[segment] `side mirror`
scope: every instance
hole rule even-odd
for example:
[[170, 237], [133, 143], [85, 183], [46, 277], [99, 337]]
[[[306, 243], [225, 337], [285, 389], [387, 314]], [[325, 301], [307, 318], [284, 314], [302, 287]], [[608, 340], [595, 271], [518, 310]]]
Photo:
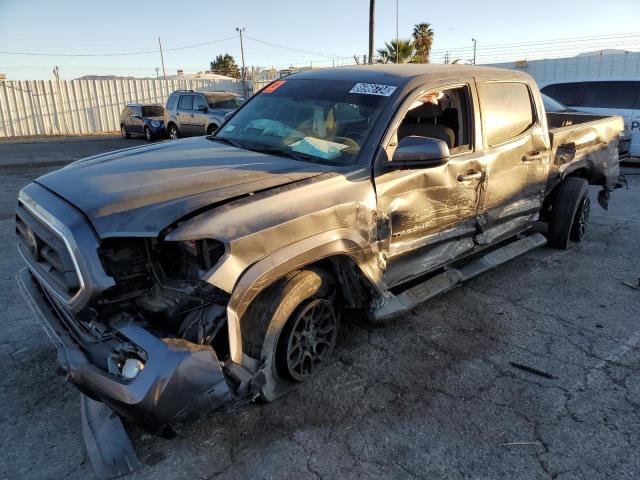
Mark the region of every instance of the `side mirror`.
[[447, 143], [441, 140], [429, 137], [413, 136], [408, 136], [399, 141], [389, 166], [404, 168], [422, 168], [440, 165], [446, 163], [450, 156], [449, 149]]
[[197, 107], [197, 111], [205, 112], [209, 109], [205, 106], [200, 105]]

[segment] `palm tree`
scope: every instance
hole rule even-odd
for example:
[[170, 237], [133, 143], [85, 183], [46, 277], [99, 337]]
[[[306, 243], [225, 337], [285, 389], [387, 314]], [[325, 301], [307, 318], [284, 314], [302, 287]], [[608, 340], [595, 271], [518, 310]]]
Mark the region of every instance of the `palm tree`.
[[429, 59], [432, 46], [434, 33], [429, 23], [420, 23], [415, 25], [412, 36], [413, 36], [414, 43], [416, 52], [414, 61], [417, 63], [429, 63]]
[[393, 40], [389, 42], [385, 42], [385, 48], [376, 50], [379, 56], [378, 63], [407, 63], [412, 60], [414, 52], [414, 46], [411, 40]]

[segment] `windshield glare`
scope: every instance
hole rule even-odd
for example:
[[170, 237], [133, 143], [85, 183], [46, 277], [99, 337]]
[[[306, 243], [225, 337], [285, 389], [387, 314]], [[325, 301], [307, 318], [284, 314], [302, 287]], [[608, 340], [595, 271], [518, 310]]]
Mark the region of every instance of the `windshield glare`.
[[564, 105], [552, 98], [544, 94], [541, 94], [543, 100], [543, 104], [546, 112], [559, 112], [564, 111], [568, 109], [568, 107]]
[[382, 110], [393, 94], [395, 87], [388, 87], [385, 91], [388, 95], [357, 93], [350, 93], [357, 83], [352, 81], [288, 79], [276, 82], [267, 87], [234, 115], [229, 122], [216, 133], [215, 137], [227, 139], [241, 147], [289, 154], [297, 158], [326, 164], [341, 165], [353, 163], [369, 135], [371, 130]]

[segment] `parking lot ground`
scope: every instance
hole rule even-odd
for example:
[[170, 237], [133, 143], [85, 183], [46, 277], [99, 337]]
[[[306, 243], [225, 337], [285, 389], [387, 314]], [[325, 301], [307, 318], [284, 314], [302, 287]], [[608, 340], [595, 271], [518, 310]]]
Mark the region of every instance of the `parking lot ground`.
[[[594, 204], [586, 241], [564, 252], [542, 247], [427, 303], [411, 313], [380, 326], [349, 315], [344, 318], [334, 361], [310, 382], [274, 403], [251, 405], [220, 415], [203, 418], [184, 426], [175, 440], [163, 440], [131, 427], [131, 434], [144, 467], [129, 478], [141, 479], [172, 478], [228, 479], [485, 478], [631, 479], [640, 477], [640, 291], [637, 287], [640, 274], [640, 169], [631, 171], [628, 188], [614, 192], [608, 213]], [[14, 277], [21, 264], [15, 250], [12, 211], [18, 187], [55, 166], [47, 158], [61, 163], [92, 153], [134, 144], [128, 140], [92, 140], [67, 142], [57, 140], [28, 147], [0, 143], [2, 197], [0, 213], [0, 304], [2, 308], [2, 336], [0, 340], [0, 423], [1, 478], [93, 478], [93, 473], [82, 443], [78, 393], [56, 374], [56, 352], [20, 296]], [[41, 164], [24, 169], [9, 167], [12, 154], [20, 164], [23, 158], [42, 158]]]

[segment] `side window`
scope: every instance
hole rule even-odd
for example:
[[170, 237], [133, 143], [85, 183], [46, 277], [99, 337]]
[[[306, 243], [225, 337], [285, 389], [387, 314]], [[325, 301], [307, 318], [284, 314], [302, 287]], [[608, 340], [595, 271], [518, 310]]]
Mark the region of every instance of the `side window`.
[[634, 108], [638, 94], [638, 86], [640, 82], [622, 81], [615, 81], [597, 82], [584, 82], [583, 86], [584, 90], [582, 102], [578, 105], [586, 107], [631, 109]]
[[179, 109], [182, 110], [192, 110], [193, 102], [193, 95], [184, 95], [180, 97], [179, 104]]
[[479, 84], [479, 92], [483, 125], [489, 147], [493, 146], [518, 136], [526, 131], [535, 123], [534, 110], [529, 89], [525, 83], [515, 82], [493, 82]]
[[178, 99], [178, 95], [173, 94], [169, 96], [167, 103], [167, 109], [169, 110], [173, 110], [176, 108]]
[[194, 110], [204, 110], [207, 108], [207, 104], [203, 97], [201, 95], [197, 95], [193, 98], [195, 99], [194, 104]]
[[463, 152], [471, 149], [471, 120], [470, 95], [468, 86], [461, 86], [426, 93], [417, 98], [409, 107], [396, 132], [398, 142], [408, 136], [419, 136], [435, 138], [446, 142], [452, 154]]

